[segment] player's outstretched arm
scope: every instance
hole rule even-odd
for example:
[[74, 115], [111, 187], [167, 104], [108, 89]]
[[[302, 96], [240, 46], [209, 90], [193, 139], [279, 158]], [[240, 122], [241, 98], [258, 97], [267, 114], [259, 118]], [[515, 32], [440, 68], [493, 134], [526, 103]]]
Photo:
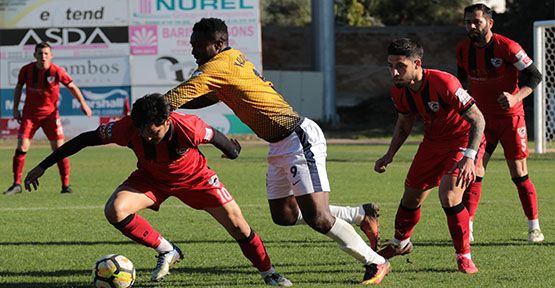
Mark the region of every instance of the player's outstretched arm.
[[214, 132], [214, 136], [210, 142], [221, 151], [223, 152], [222, 158], [236, 159], [239, 156], [241, 149], [240, 143], [235, 139], [230, 139], [216, 129], [212, 128]]
[[87, 116], [90, 117], [92, 116], [92, 111], [86, 102], [79, 88], [72, 82], [67, 85], [68, 89], [73, 96], [77, 99], [80, 104], [82, 112]]
[[46, 169], [63, 159], [72, 155], [78, 152], [82, 149], [89, 146], [95, 146], [104, 144], [102, 140], [98, 135], [97, 131], [95, 129], [94, 131], [84, 132], [64, 144], [54, 151], [28, 173], [24, 181], [25, 188], [29, 191], [31, 191], [31, 185], [36, 190], [39, 184], [38, 180], [43, 174]]
[[213, 94], [208, 94], [195, 98], [194, 99], [180, 106], [179, 108], [184, 109], [198, 109], [207, 107], [215, 104], [219, 102], [219, 99]]
[[28, 172], [26, 176], [24, 181], [25, 189], [32, 192], [31, 185], [35, 191], [38, 189], [39, 183], [38, 179], [44, 174], [45, 169], [39, 166], [37, 166]]

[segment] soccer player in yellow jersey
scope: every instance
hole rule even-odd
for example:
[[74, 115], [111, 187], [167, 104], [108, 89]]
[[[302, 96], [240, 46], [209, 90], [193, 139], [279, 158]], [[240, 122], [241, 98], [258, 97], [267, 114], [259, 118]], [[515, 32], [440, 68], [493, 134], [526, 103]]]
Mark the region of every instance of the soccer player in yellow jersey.
[[[228, 33], [226, 24], [222, 20], [214, 18], [204, 18], [194, 25], [191, 37], [192, 53], [199, 66], [189, 79], [166, 93], [165, 96], [173, 109], [182, 108], [200, 108], [222, 101], [230, 107], [240, 119], [247, 125], [261, 138], [269, 142], [267, 182], [267, 195], [273, 221], [279, 225], [307, 224], [312, 228], [334, 240], [340, 248], [364, 264], [366, 268], [362, 284], [378, 284], [389, 271], [389, 262], [375, 252], [378, 235], [378, 207], [372, 203], [354, 207], [329, 206], [329, 195], [330, 187], [325, 166], [326, 152], [326, 141], [320, 127], [310, 119], [300, 116], [283, 98], [256, 70], [253, 64], [245, 58], [241, 52], [228, 46]], [[372, 248], [366, 244], [350, 224], [360, 225], [370, 241]]]

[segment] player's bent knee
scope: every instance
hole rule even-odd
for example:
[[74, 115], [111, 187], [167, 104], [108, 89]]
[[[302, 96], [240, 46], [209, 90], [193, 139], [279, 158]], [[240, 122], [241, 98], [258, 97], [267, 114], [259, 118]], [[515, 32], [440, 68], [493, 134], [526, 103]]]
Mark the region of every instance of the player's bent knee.
[[297, 218], [295, 217], [284, 217], [284, 215], [272, 215], [272, 219], [275, 224], [282, 226], [292, 226], [296, 224], [297, 220]]
[[105, 205], [104, 212], [106, 219], [112, 224], [118, 223], [119, 222], [124, 219], [129, 215], [133, 213], [127, 209], [127, 205], [124, 203], [120, 201], [115, 201], [111, 198]]
[[325, 217], [324, 215], [320, 215], [310, 218], [306, 218], [304, 219], [307, 224], [314, 230], [323, 234], [327, 233], [332, 227], [335, 222], [335, 218], [330, 215], [329, 216], [331, 217]]
[[112, 224], [117, 224], [115, 223], [119, 222], [117, 218], [116, 213], [113, 206], [111, 205], [111, 201], [108, 201], [105, 205], [104, 209], [104, 213], [105, 217], [108, 221], [108, 222]]

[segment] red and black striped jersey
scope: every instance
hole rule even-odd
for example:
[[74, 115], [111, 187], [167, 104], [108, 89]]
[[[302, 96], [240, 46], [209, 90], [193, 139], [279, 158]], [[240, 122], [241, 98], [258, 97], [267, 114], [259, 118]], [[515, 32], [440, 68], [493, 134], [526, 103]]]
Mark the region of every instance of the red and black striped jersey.
[[474, 99], [465, 91], [457, 78], [449, 73], [438, 70], [428, 69], [424, 70], [423, 82], [418, 91], [413, 91], [407, 87], [400, 88], [393, 86], [391, 93], [392, 99], [396, 109], [399, 113], [406, 114], [414, 114], [420, 117], [425, 124], [424, 141], [431, 141], [443, 143], [459, 143], [456, 145], [466, 145], [470, 129], [470, 124], [461, 115], [474, 104]]
[[468, 37], [457, 44], [457, 62], [458, 68], [466, 73], [469, 84], [469, 90], [475, 99], [481, 111], [486, 115], [515, 115], [524, 113], [522, 102], [508, 110], [502, 109], [497, 99], [504, 91], [513, 94], [519, 92], [518, 81], [518, 73], [533, 63], [530, 58], [517, 42], [510, 39], [499, 34], [494, 33], [490, 42], [484, 47], [479, 48], [474, 46]]
[[[169, 185], [176, 185], [187, 188], [206, 180], [207, 175], [198, 172], [207, 170], [207, 161], [198, 149], [199, 145], [211, 141], [214, 133], [211, 127], [195, 115], [186, 115], [174, 112], [170, 116], [171, 120], [170, 129], [162, 141], [157, 144], [153, 144], [145, 140], [134, 126], [130, 116], [126, 116], [119, 120], [101, 125], [96, 130], [99, 136], [105, 144], [112, 143], [122, 146], [126, 146], [133, 150], [138, 160], [136, 167], [155, 181], [161, 181]], [[214, 175], [214, 171], [208, 170]]]
[[39, 69], [34, 61], [22, 67], [19, 72], [18, 80], [18, 84], [25, 85], [25, 90], [26, 96], [23, 110], [23, 114], [29, 117], [38, 116], [45, 116], [50, 114], [57, 109], [59, 98], [60, 88], [59, 84], [61, 83], [66, 86], [73, 81], [63, 68], [52, 63], [48, 69]]

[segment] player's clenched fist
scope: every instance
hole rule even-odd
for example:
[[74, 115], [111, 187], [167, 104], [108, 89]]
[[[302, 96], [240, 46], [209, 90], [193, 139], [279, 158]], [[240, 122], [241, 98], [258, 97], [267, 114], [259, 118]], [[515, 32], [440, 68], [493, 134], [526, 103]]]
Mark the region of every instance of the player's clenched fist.
[[385, 172], [387, 165], [391, 163], [393, 158], [387, 155], [385, 155], [379, 159], [375, 162], [374, 170], [379, 173], [381, 173]]

